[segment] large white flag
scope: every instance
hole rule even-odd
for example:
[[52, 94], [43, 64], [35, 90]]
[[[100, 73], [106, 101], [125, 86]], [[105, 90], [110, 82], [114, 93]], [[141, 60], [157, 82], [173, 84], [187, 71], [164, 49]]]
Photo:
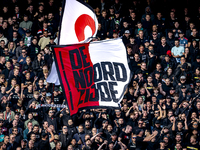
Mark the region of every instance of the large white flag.
[[[88, 40], [88, 38], [97, 36], [96, 35], [98, 26], [98, 22], [95, 14], [92, 8], [87, 4], [81, 1], [77, 0], [64, 0], [64, 5], [63, 5], [61, 21], [58, 41], [58, 45], [65, 45], [79, 43]], [[47, 78], [47, 82], [51, 83], [55, 83], [56, 85], [60, 85], [59, 81], [54, 62], [52, 66], [51, 72]]]
[[76, 114], [79, 110], [87, 108], [119, 108], [119, 104], [123, 98], [126, 88], [130, 81], [130, 70], [128, 64], [126, 50], [124, 45], [121, 39], [112, 39], [110, 40], [100, 41], [88, 43], [84, 43], [76, 44], [65, 46], [54, 46], [53, 50], [55, 58], [56, 66], [58, 72], [62, 87], [68, 106], [71, 115]]

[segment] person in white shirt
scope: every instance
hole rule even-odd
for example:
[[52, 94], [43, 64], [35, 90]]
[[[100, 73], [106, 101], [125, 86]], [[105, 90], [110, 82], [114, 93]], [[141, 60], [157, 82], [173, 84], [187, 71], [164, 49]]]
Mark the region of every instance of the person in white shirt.
[[174, 58], [176, 58], [177, 63], [180, 63], [180, 59], [182, 55], [183, 57], [184, 53], [184, 47], [179, 45], [181, 44], [180, 43], [178, 39], [176, 40], [175, 41], [175, 45], [173, 48], [172, 46], [171, 53]]

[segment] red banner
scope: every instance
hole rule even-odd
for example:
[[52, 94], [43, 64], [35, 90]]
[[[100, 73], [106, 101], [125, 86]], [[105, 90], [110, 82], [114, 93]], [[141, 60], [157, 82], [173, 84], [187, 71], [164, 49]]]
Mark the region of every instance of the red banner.
[[59, 69], [58, 73], [60, 77], [62, 84], [63, 91], [66, 98], [70, 113], [70, 115], [76, 114], [80, 108], [89, 107], [99, 106], [99, 103], [97, 95], [98, 95], [96, 88], [95, 90], [93, 64], [91, 61], [88, 48], [89, 44], [87, 43], [85, 44], [78, 44], [70, 46], [64, 47], [54, 47], [54, 54], [58, 71]]

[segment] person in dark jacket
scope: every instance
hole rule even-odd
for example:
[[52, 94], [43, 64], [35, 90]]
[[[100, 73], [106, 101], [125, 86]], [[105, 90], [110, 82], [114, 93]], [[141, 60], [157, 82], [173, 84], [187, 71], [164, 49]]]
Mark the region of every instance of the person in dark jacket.
[[77, 133], [72, 137], [75, 139], [79, 146], [81, 148], [85, 142], [85, 135], [86, 135], [84, 131], [83, 125], [79, 125], [78, 128], [78, 133]]
[[197, 69], [196, 68], [200, 67], [200, 57], [199, 54], [196, 58], [196, 62], [195, 60], [192, 64], [192, 70], [193, 72]]
[[42, 133], [41, 136], [42, 137], [38, 144], [39, 146], [38, 145], [38, 150], [49, 150], [50, 148], [50, 144], [54, 139], [54, 135], [51, 129], [49, 127], [47, 130], [48, 134], [49, 132], [51, 136], [50, 140], [47, 133]]
[[69, 119], [68, 122], [68, 127], [67, 125], [68, 129], [68, 134], [73, 136], [73, 135], [77, 133], [77, 131], [76, 127], [75, 127], [73, 122], [72, 119]]
[[154, 55], [154, 51], [152, 50], [149, 51], [148, 65], [148, 69], [149, 73], [153, 72], [154, 69], [155, 71], [156, 65], [156, 56]]
[[38, 46], [37, 42], [38, 42], [36, 38], [33, 38], [32, 42], [28, 49], [28, 54], [31, 58], [32, 61], [34, 61], [34, 60], [39, 52], [40, 52], [40, 46]]
[[56, 112], [56, 114], [53, 113], [55, 113], [51, 108], [48, 113], [49, 114], [45, 116], [44, 119], [45, 120], [48, 122], [48, 125], [53, 125], [55, 129], [56, 132], [58, 130], [58, 126], [59, 120], [58, 116], [60, 112], [61, 111]]
[[34, 60], [32, 64], [33, 71], [36, 76], [38, 76], [42, 73], [43, 73], [42, 67], [45, 63], [43, 59], [42, 58], [42, 54], [38, 53], [40, 54], [37, 54], [37, 59]]
[[103, 9], [102, 14], [103, 15], [98, 18], [98, 22], [102, 25], [102, 29], [106, 32], [108, 32], [109, 24], [109, 20], [107, 18], [107, 14], [106, 10], [104, 10]]
[[176, 65], [172, 60], [171, 62], [171, 57], [170, 59], [169, 55], [165, 55], [164, 59], [161, 60], [161, 65], [164, 71], [167, 71], [168, 68], [172, 68], [173, 72], [175, 70], [176, 66]]
[[32, 30], [32, 35], [35, 36], [37, 35], [37, 31], [43, 27], [44, 15], [43, 14], [39, 14], [38, 17], [38, 19], [34, 21], [32, 27], [31, 32]]
[[167, 51], [170, 50], [170, 46], [166, 43], [166, 38], [164, 37], [161, 38], [161, 43], [158, 44], [157, 49], [158, 56], [166, 55]]
[[62, 143], [62, 149], [65, 149], [66, 150], [67, 148], [71, 143], [70, 143], [72, 139], [72, 135], [68, 134], [68, 130], [67, 126], [63, 126], [62, 128], [62, 132], [59, 136], [59, 139]]

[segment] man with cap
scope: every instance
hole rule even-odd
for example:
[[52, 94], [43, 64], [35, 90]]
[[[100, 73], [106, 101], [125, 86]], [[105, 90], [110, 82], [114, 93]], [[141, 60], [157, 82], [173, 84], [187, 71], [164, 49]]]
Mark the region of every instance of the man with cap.
[[164, 71], [167, 71], [168, 68], [172, 68], [172, 70], [175, 70], [176, 66], [175, 62], [172, 60], [171, 59], [169, 55], [165, 55], [164, 57], [165, 58], [161, 60], [161, 64]]
[[170, 89], [170, 97], [173, 96], [174, 92], [175, 94], [175, 89], [176, 88], [172, 87]]
[[63, 98], [62, 94], [59, 93], [60, 89], [59, 91], [59, 87], [55, 87], [54, 90], [53, 95], [54, 93], [54, 103], [57, 104], [63, 104], [64, 100], [64, 96]]
[[181, 101], [186, 100], [187, 96], [187, 89], [185, 85], [182, 85], [181, 88], [181, 92], [179, 94], [179, 100]]
[[148, 49], [150, 45], [150, 42], [147, 38], [144, 42], [144, 51], [147, 52], [150, 50]]
[[54, 149], [56, 145], [57, 142], [59, 142], [59, 135], [57, 134], [54, 135], [54, 140], [50, 143], [51, 149]]
[[129, 43], [130, 34], [130, 31], [129, 30], [125, 30], [124, 34], [123, 35], [122, 40], [125, 46], [126, 45]]
[[55, 41], [54, 43], [54, 39], [55, 39], [53, 35], [50, 36], [50, 41], [48, 45], [45, 45], [49, 47], [50, 47], [54, 45], [56, 45]]
[[24, 42], [25, 46], [29, 47], [31, 44], [33, 36], [32, 37], [31, 32], [28, 28], [26, 31], [26, 34], [24, 38]]
[[111, 135], [111, 137], [108, 141], [108, 143], [113, 143], [114, 145], [113, 149], [114, 147], [114, 150], [120, 149], [120, 146], [117, 141], [118, 139], [117, 140], [118, 137], [116, 133], [117, 132], [113, 132]]
[[155, 123], [153, 130], [154, 132], [155, 130], [159, 132], [157, 133], [160, 133], [162, 129], [161, 126], [161, 120], [156, 120]]
[[186, 86], [187, 90], [190, 91], [191, 91], [191, 89], [190, 85], [186, 83], [186, 76], [182, 75], [181, 77], [180, 75], [180, 82], [178, 84], [174, 82], [173, 84], [177, 86], [176, 87], [175, 90], [176, 88], [176, 93], [180, 93], [181, 91], [181, 87], [182, 85]]

